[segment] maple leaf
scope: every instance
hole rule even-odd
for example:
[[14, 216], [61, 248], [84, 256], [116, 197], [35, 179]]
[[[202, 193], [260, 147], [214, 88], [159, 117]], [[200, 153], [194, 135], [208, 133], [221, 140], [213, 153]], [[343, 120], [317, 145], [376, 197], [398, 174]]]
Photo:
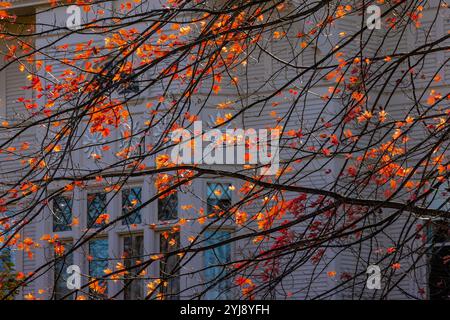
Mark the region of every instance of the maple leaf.
[[395, 263], [391, 265], [392, 269], [397, 270], [399, 270], [401, 268], [401, 264], [397, 262], [398, 263]]

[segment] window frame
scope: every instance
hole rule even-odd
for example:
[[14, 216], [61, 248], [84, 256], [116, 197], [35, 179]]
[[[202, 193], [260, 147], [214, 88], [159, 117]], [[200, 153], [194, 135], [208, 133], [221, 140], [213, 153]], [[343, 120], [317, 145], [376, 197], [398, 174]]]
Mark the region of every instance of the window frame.
[[173, 219], [161, 220], [159, 214], [160, 214], [159, 210], [159, 206], [160, 202], [161, 201], [165, 199], [171, 195], [166, 196], [164, 199], [160, 199], [158, 198], [156, 202], [156, 219], [159, 225], [160, 224], [174, 223], [177, 222], [180, 218], [180, 207], [181, 209], [180, 202], [180, 198], [179, 193], [180, 191], [176, 189], [175, 196], [176, 194], [177, 200], [176, 217]]
[[[434, 238], [433, 225], [428, 225], [426, 230], [428, 242], [426, 246], [425, 246], [427, 251], [426, 256], [427, 261], [426, 266], [427, 266], [426, 270], [427, 296], [428, 300], [431, 300], [431, 283], [430, 279], [432, 272], [432, 259], [436, 253], [436, 249], [441, 250], [439, 249], [447, 247], [450, 248], [450, 236], [447, 240], [449, 241], [442, 241], [434, 242]], [[446, 222], [450, 231], [450, 219], [441, 218], [430, 220], [433, 222], [439, 221], [438, 222], [442, 221]], [[450, 279], [450, 270], [449, 272], [449, 281]], [[433, 300], [439, 300], [438, 298]], [[450, 287], [449, 290], [450, 293]], [[450, 285], [450, 280], [449, 283]]]
[[[108, 213], [108, 207], [110, 204], [113, 198], [110, 197], [109, 193], [101, 189], [95, 188], [97, 189], [89, 189], [85, 190], [84, 197], [81, 198], [86, 201], [85, 204], [85, 213], [81, 213], [84, 215], [84, 223], [83, 227], [87, 229], [89, 233], [95, 233], [98, 229], [102, 227], [102, 223], [97, 226], [96, 227], [95, 219], [90, 227], [89, 223], [89, 195], [94, 194], [104, 194], [105, 196], [105, 204], [104, 211], [106, 211], [101, 213], [98, 215], [106, 213], [110, 215], [111, 218], [111, 213]], [[105, 230], [101, 232], [106, 232], [106, 230]]]
[[[51, 279], [55, 301], [56, 299], [56, 282], [55, 278], [56, 276], [55, 269], [56, 265], [56, 261], [55, 261], [52, 266]], [[74, 242], [73, 238], [63, 238], [57, 240], [66, 248], [67, 243], [70, 243], [72, 248]], [[72, 263], [67, 265], [66, 261], [64, 261], [64, 265], [68, 266], [75, 263], [74, 261], [75, 259], [75, 252], [71, 252], [72, 259]], [[78, 295], [75, 291], [74, 293], [70, 294], [70, 298], [63, 299], [66, 300], [73, 300], [74, 296]], [[49, 247], [51, 251], [52, 258], [55, 259], [56, 255], [52, 247]], [[60, 276], [64, 277], [66, 275], [64, 271], [62, 271], [60, 275]], [[69, 291], [73, 291], [75, 290], [66, 289]]]
[[[213, 223], [219, 223], [219, 222], [223, 224], [223, 221], [221, 221], [221, 218], [217, 219], [218, 217], [217, 216], [209, 218], [208, 207], [208, 184], [212, 183], [215, 184], [230, 184], [228, 185], [236, 187], [235, 183], [232, 180], [228, 179], [212, 180], [214, 179], [206, 178], [203, 184], [203, 193], [205, 197], [205, 200], [203, 204], [203, 207], [205, 215], [210, 220], [215, 219], [219, 220]], [[235, 204], [237, 199], [236, 200], [235, 190], [230, 190], [231, 192], [231, 197], [230, 201], [231, 201], [230, 207], [231, 207]], [[235, 226], [235, 222], [228, 218], [224, 226]]]
[[[110, 248], [110, 241], [109, 236], [106, 232], [106, 234], [100, 234], [97, 236], [90, 239], [85, 243], [87, 251], [88, 256], [92, 258], [91, 251], [91, 242], [101, 240], [106, 240], [107, 246], [107, 259], [106, 257], [107, 263], [106, 268], [109, 268], [112, 259], [109, 254]], [[94, 277], [91, 274], [91, 263], [93, 259], [86, 259], [82, 262], [86, 263], [86, 272], [87, 278], [86, 280], [89, 284]], [[86, 288], [88, 297], [91, 300], [98, 300], [93, 296], [97, 294], [100, 299], [101, 295], [97, 293], [92, 293], [91, 288], [88, 287]], [[108, 297], [110, 293], [110, 289], [109, 280], [104, 279], [104, 281], [106, 288], [104, 296]], [[103, 272], [102, 277], [106, 276]], [[103, 280], [99, 280], [100, 283]]]
[[[232, 280], [228, 278], [229, 284], [229, 288], [225, 294], [228, 295], [226, 298], [221, 297], [222, 294], [218, 294], [220, 295], [214, 299], [210, 299], [206, 297], [207, 293], [205, 292], [202, 299], [209, 300], [223, 300], [221, 299], [232, 300], [236, 296], [235, 291]], [[233, 233], [236, 231], [235, 228], [225, 227], [220, 228], [218, 227], [211, 227], [205, 230], [207, 232], [224, 232], [228, 233], [230, 239], [233, 237]], [[234, 257], [236, 246], [236, 242], [231, 242], [224, 245], [229, 245], [230, 257], [230, 263], [232, 260], [233, 255]], [[207, 268], [206, 252], [209, 250], [203, 252], [201, 259], [201, 268]], [[202, 273], [203, 280], [204, 280], [206, 284], [206, 279], [204, 275], [205, 269]], [[210, 249], [211, 251], [215, 249]], [[212, 289], [214, 288], [209, 288]]]
[[[119, 243], [120, 261], [125, 267], [124, 251], [125, 253], [125, 238], [130, 237], [134, 237], [141, 236], [142, 238], [142, 257], [145, 257], [145, 236], [143, 231], [136, 231], [138, 232], [119, 233], [118, 235], [119, 239]], [[123, 300], [125, 300], [125, 293], [124, 284], [125, 286], [125, 280], [121, 280], [120, 283], [120, 290], [122, 290], [121, 294], [120, 294]], [[145, 278], [144, 278], [140, 280], [134, 280], [137, 281], [142, 281], [142, 289], [141, 287], [142, 292], [141, 293], [143, 298], [145, 298], [146, 294], [145, 287]], [[147, 266], [144, 270], [147, 272], [148, 267]], [[126, 299], [127, 300], [133, 300], [131, 299]]]
[[[431, 283], [430, 279], [432, 272], [432, 260], [436, 252], [435, 252], [437, 248], [441, 248], [450, 247], [450, 235], [446, 240], [448, 241], [439, 241], [435, 242], [434, 237], [433, 223], [438, 222], [444, 221], [450, 230], [450, 219], [443, 217], [439, 217], [434, 219], [430, 219], [430, 222], [427, 227], [425, 231], [427, 240], [426, 249], [426, 261], [427, 259], [426, 268], [427, 299], [431, 300]], [[436, 192], [432, 198], [428, 206], [431, 208], [445, 210], [445, 206], [449, 207], [450, 203], [446, 197], [450, 196], [450, 191], [446, 190], [442, 190], [441, 188], [449, 188], [449, 183], [440, 185]], [[450, 284], [450, 271], [449, 273], [449, 286]]]
[[138, 223], [126, 223], [128, 219], [123, 219], [121, 222], [121, 226], [119, 227], [128, 227], [132, 225], [142, 226], [144, 223], [144, 217], [142, 213], [144, 209], [147, 206], [142, 206], [143, 204], [143, 193], [144, 191], [143, 184], [133, 183], [135, 184], [128, 184], [123, 186], [120, 191], [120, 208], [119, 217], [122, 217], [124, 212], [123, 211], [123, 204], [124, 206], [123, 200], [124, 190], [130, 190], [136, 188], [140, 188], [140, 200], [139, 198], [140, 204], [139, 203], [140, 208], [139, 211], [132, 214], [138, 213], [140, 217], [140, 222]]
[[55, 198], [66, 197], [64, 198], [69, 198], [71, 202], [71, 209], [70, 207], [71, 215], [71, 223], [72, 225], [74, 216], [73, 214], [74, 200], [73, 192], [72, 194], [68, 193], [62, 193], [52, 198], [49, 208], [51, 212], [52, 216], [52, 221], [49, 223], [51, 224], [50, 228], [52, 233], [55, 234], [59, 234], [64, 235], [69, 234], [73, 232], [73, 226], [71, 225], [69, 230], [63, 230], [55, 231], [54, 227], [55, 227], [54, 223], [55, 215], [55, 209], [54, 211], [55, 203]]
[[[161, 240], [164, 232], [170, 232], [172, 227], [168, 226], [164, 226], [166, 227], [156, 229], [155, 232], [155, 242], [157, 246], [157, 252], [161, 253], [162, 255]], [[170, 299], [165, 299], [168, 300], [180, 300], [181, 298], [181, 288], [182, 284], [181, 277], [180, 272], [181, 274], [181, 270], [179, 270], [176, 278], [178, 282], [178, 287], [179, 291], [177, 295], [173, 296], [172, 295]], [[160, 280], [162, 278], [161, 275], [162, 273], [161, 266], [163, 262], [162, 259], [159, 259], [156, 270], [157, 268], [157, 276]], [[177, 245], [179, 249], [181, 246], [181, 240], [182, 234], [180, 230], [177, 232], [178, 236], [178, 241]], [[162, 287], [160, 287], [157, 292], [158, 294], [162, 293]], [[177, 259], [177, 263], [178, 263], [180, 259], [178, 256]]]

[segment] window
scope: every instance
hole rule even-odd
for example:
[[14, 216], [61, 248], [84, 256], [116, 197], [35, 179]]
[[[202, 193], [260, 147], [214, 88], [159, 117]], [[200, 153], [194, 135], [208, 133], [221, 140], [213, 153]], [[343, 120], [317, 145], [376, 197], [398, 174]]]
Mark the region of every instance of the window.
[[[204, 251], [204, 265], [205, 269], [204, 274], [204, 284], [208, 286], [217, 281], [217, 284], [208, 289], [205, 295], [205, 299], [211, 300], [222, 299], [231, 299], [231, 294], [230, 290], [231, 286], [231, 278], [222, 279], [227, 275], [227, 268], [226, 264], [231, 261], [231, 248], [229, 243]], [[205, 244], [206, 246], [218, 244], [219, 243], [230, 238], [229, 232], [223, 231], [207, 231], [205, 234]]]
[[[179, 270], [179, 255], [171, 255], [169, 256], [164, 256], [164, 258], [160, 260], [160, 277], [163, 282], [162, 283], [160, 291], [162, 294], [165, 300], [178, 300], [179, 298], [180, 287]], [[179, 246], [180, 236], [178, 232], [174, 233], [164, 232], [160, 234], [160, 250], [162, 254], [169, 253], [178, 250]]]
[[15, 253], [10, 247], [6, 247], [0, 250], [0, 272], [4, 272], [9, 273], [13, 271], [15, 266]]
[[139, 81], [135, 75], [131, 74], [132, 75], [123, 74], [121, 75], [125, 78], [131, 78], [122, 83], [119, 90], [119, 93], [124, 95], [133, 94], [138, 94], [140, 91]]
[[97, 220], [101, 214], [105, 214], [106, 212], [106, 194], [104, 193], [94, 193], [92, 194], [88, 194], [88, 225], [87, 223], [88, 228], [96, 228], [100, 227], [105, 224], [103, 223], [105, 222], [97, 223]]
[[[73, 299], [72, 295], [67, 296], [72, 290], [67, 289], [67, 280], [69, 276], [66, 271], [68, 266], [73, 265], [73, 254], [71, 253], [67, 255], [58, 256], [54, 255], [56, 260], [54, 266], [54, 299], [58, 300], [65, 299], [69, 300]], [[66, 252], [72, 247], [72, 243], [61, 243], [64, 247]]]
[[[17, 283], [16, 279], [15, 264], [15, 255], [13, 250], [9, 247], [5, 247], [0, 250], [0, 300], [6, 299], [7, 300], [13, 300], [15, 295], [18, 293], [17, 290], [11, 295], [7, 298], [5, 298], [5, 294], [10, 293], [10, 289], [11, 290], [16, 287]], [[0, 227], [0, 236], [1, 234], [1, 225]]]
[[177, 219], [178, 215], [178, 196], [176, 192], [175, 192], [161, 199], [158, 199], [158, 219], [162, 221]]
[[[450, 221], [446, 219], [445, 219], [431, 221], [429, 228], [430, 247], [429, 274], [429, 298], [432, 300], [450, 300]], [[449, 184], [442, 184], [431, 200], [429, 207], [435, 209], [446, 210], [450, 207], [447, 201], [449, 198]]]
[[[108, 268], [108, 239], [94, 239], [89, 242], [89, 271], [90, 281], [94, 279], [99, 279], [105, 276], [104, 270]], [[90, 285], [90, 292], [94, 297], [103, 298], [107, 295], [107, 284], [105, 280], [99, 280], [98, 282]]]
[[447, 221], [441, 220], [439, 221], [434, 221], [431, 228], [432, 236], [431, 256], [430, 263], [429, 282], [430, 300], [450, 300], [450, 265], [449, 261], [450, 255], [450, 223]]
[[64, 196], [58, 196], [53, 199], [53, 232], [69, 231], [71, 230], [72, 216], [72, 201], [70, 197]]
[[[0, 247], [4, 246], [0, 251], [0, 272], [4, 272], [11, 273], [15, 270], [16, 260], [16, 251], [10, 246], [4, 244], [9, 238], [14, 231], [14, 228], [4, 226], [8, 224], [7, 222], [14, 226], [14, 222], [9, 221], [9, 218], [2, 221], [5, 222], [5, 225], [0, 224], [0, 238], [3, 237], [3, 242], [0, 243]], [[2, 218], [5, 218], [13, 214], [13, 212], [6, 212]], [[11, 245], [11, 242], [7, 243]]]
[[[127, 270], [137, 264], [141, 263], [141, 259], [143, 255], [143, 235], [131, 235], [129, 236], [123, 237], [123, 254], [124, 266]], [[136, 300], [143, 299], [144, 296], [143, 291], [143, 280], [139, 279], [142, 267], [140, 267], [133, 269], [129, 270], [125, 277], [124, 285], [125, 285], [123, 293], [125, 300]]]
[[231, 184], [227, 183], [207, 183], [207, 214], [209, 215], [217, 213], [219, 211], [226, 211], [231, 205]]
[[[122, 215], [125, 215], [135, 209], [140, 207], [142, 203], [141, 200], [141, 187], [133, 187], [135, 188], [123, 189], [122, 192]], [[141, 217], [140, 210], [136, 210], [129, 216], [125, 218], [122, 222], [122, 224], [141, 224]]]

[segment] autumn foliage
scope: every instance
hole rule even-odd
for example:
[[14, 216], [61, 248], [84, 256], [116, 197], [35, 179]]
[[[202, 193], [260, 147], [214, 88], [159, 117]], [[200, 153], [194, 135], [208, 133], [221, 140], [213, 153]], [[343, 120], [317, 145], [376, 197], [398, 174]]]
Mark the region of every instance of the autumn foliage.
[[[45, 11], [23, 11], [6, 2], [0, 2], [1, 73], [18, 72], [26, 81], [19, 98], [6, 102], [13, 115], [2, 117], [0, 127], [0, 154], [3, 164], [0, 185], [0, 249], [9, 248], [36, 262], [35, 270], [21, 271], [1, 283], [0, 297], [9, 298], [22, 288], [26, 299], [54, 298], [55, 287], [34, 287], [55, 265], [89, 245], [89, 241], [126, 225], [125, 233], [157, 232], [169, 250], [154, 249], [131, 263], [124, 256], [112, 257], [102, 275], [85, 275], [82, 289], [76, 292], [76, 299], [108, 298], [108, 283], [127, 283], [132, 279], [144, 283], [146, 299], [170, 299], [171, 294], [186, 297], [204, 297], [209, 289], [228, 291], [243, 299], [268, 298], [328, 298], [346, 291], [351, 298], [363, 297], [367, 263], [381, 264], [386, 281], [382, 291], [368, 294], [373, 298], [387, 298], [404, 278], [414, 278], [434, 241], [425, 235], [437, 220], [448, 219], [449, 153], [450, 117], [448, 83], [448, 29], [443, 33], [435, 30], [448, 11], [447, 2], [407, 1], [252, 1], [167, 0], [160, 8], [149, 1], [119, 1], [114, 5], [100, 1], [79, 0], [75, 1], [50, 1]], [[171, 141], [171, 133], [180, 128], [190, 129], [200, 119], [215, 129], [259, 127], [280, 129], [280, 170], [273, 176], [259, 175], [258, 164], [244, 164], [239, 166], [175, 165], [169, 155], [177, 141]], [[66, 239], [52, 230], [30, 236], [27, 228], [53, 219], [53, 201], [64, 194], [76, 200], [95, 189], [107, 194], [109, 199], [119, 199], [126, 188], [137, 180], [145, 182], [152, 191], [140, 200], [134, 197], [120, 216], [109, 212], [119, 201], [109, 200], [90, 224], [76, 211], [67, 224], [79, 237], [68, 247]], [[228, 243], [236, 249], [228, 261], [216, 261], [214, 278], [171, 293], [173, 277], [201, 277], [204, 268], [189, 264], [209, 250], [218, 250]], [[129, 223], [135, 214], [154, 213], [160, 202], [181, 194], [178, 217], [164, 224], [157, 217]], [[84, 18], [80, 27], [72, 30], [57, 21], [43, 21], [47, 10], [63, 15], [68, 5], [79, 5]], [[365, 23], [369, 4], [379, 5], [383, 10], [381, 30], [370, 30]], [[219, 199], [211, 204], [200, 183], [227, 181], [226, 189], [215, 188], [208, 197]], [[153, 266], [167, 267], [172, 262], [175, 269], [162, 276], [154, 273]], [[335, 268], [342, 256], [354, 262], [347, 268]], [[229, 237], [208, 236], [211, 230], [229, 230]], [[411, 295], [423, 299], [423, 284], [415, 279], [418, 289]], [[321, 291], [314, 288], [326, 281], [330, 288]], [[223, 199], [229, 192], [232, 201], [225, 206]], [[82, 255], [89, 263], [96, 259], [87, 253]], [[300, 274], [308, 274], [305, 281], [295, 278]]]

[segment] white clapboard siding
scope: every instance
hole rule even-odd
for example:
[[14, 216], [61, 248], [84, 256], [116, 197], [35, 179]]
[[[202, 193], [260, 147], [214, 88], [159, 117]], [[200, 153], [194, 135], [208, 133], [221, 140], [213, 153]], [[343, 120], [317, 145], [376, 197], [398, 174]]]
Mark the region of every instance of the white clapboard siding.
[[[342, 18], [338, 19], [336, 23], [336, 30], [339, 30], [339, 33], [345, 34], [342, 41], [342, 44], [348, 41], [348, 39], [354, 36], [356, 32], [360, 30], [360, 28], [355, 28], [355, 24], [360, 25], [361, 23], [361, 18], [354, 15], [347, 15]], [[357, 37], [344, 47], [340, 51], [344, 53], [347, 57], [348, 55], [352, 56], [356, 55], [360, 48], [359, 38]]]
[[[445, 72], [445, 76], [446, 84], [450, 83], [450, 50], [446, 50], [445, 53], [445, 61], [444, 59], [445, 66], [444, 68]], [[448, 16], [443, 19], [443, 29], [444, 34], [449, 34], [450, 32], [450, 17]], [[448, 46], [449, 45], [448, 40], [446, 46]]]
[[[0, 171], [2, 174], [2, 179], [9, 181], [15, 182], [19, 178], [24, 176], [28, 171], [22, 169], [26, 167], [22, 163], [23, 157], [32, 154], [36, 150], [37, 146], [36, 142], [35, 129], [30, 129], [18, 137], [14, 139], [12, 143], [8, 144], [0, 154]], [[25, 142], [29, 143], [29, 149], [25, 151], [21, 149], [21, 145]], [[4, 150], [10, 147], [16, 148], [16, 151], [11, 153]], [[7, 138], [7, 137], [0, 138], [0, 143], [3, 143]]]
[[23, 89], [28, 85], [27, 78], [27, 72], [20, 72], [16, 63], [13, 63], [4, 70], [6, 79], [5, 91], [6, 113], [8, 119], [22, 119], [26, 118], [28, 113], [23, 103], [18, 101], [19, 98], [27, 98], [27, 95], [29, 95], [29, 91]]
[[[294, 26], [290, 26], [286, 32], [286, 36], [280, 39], [274, 39], [271, 43], [272, 47], [271, 52], [274, 58], [271, 58], [271, 67], [270, 82], [276, 89], [284, 86], [300, 74], [301, 70], [296, 67], [301, 67], [302, 60], [299, 55], [300, 49], [300, 42], [296, 35], [296, 31]], [[296, 84], [300, 81], [296, 80]], [[291, 83], [288, 87], [292, 87]]]
[[[439, 61], [438, 56], [442, 53], [438, 52], [433, 53], [427, 53], [425, 56], [421, 55], [413, 57], [412, 58], [410, 63], [414, 65], [417, 61], [418, 63], [414, 68], [417, 75], [415, 82], [415, 86], [422, 87], [428, 85], [432, 80], [435, 75], [438, 71], [441, 66], [438, 62]], [[436, 41], [436, 22], [431, 28], [431, 21], [425, 21], [424, 24], [427, 27], [415, 30], [411, 32], [412, 43], [410, 43], [410, 50], [413, 50], [435, 41]], [[428, 47], [425, 48], [420, 51], [425, 51]]]

